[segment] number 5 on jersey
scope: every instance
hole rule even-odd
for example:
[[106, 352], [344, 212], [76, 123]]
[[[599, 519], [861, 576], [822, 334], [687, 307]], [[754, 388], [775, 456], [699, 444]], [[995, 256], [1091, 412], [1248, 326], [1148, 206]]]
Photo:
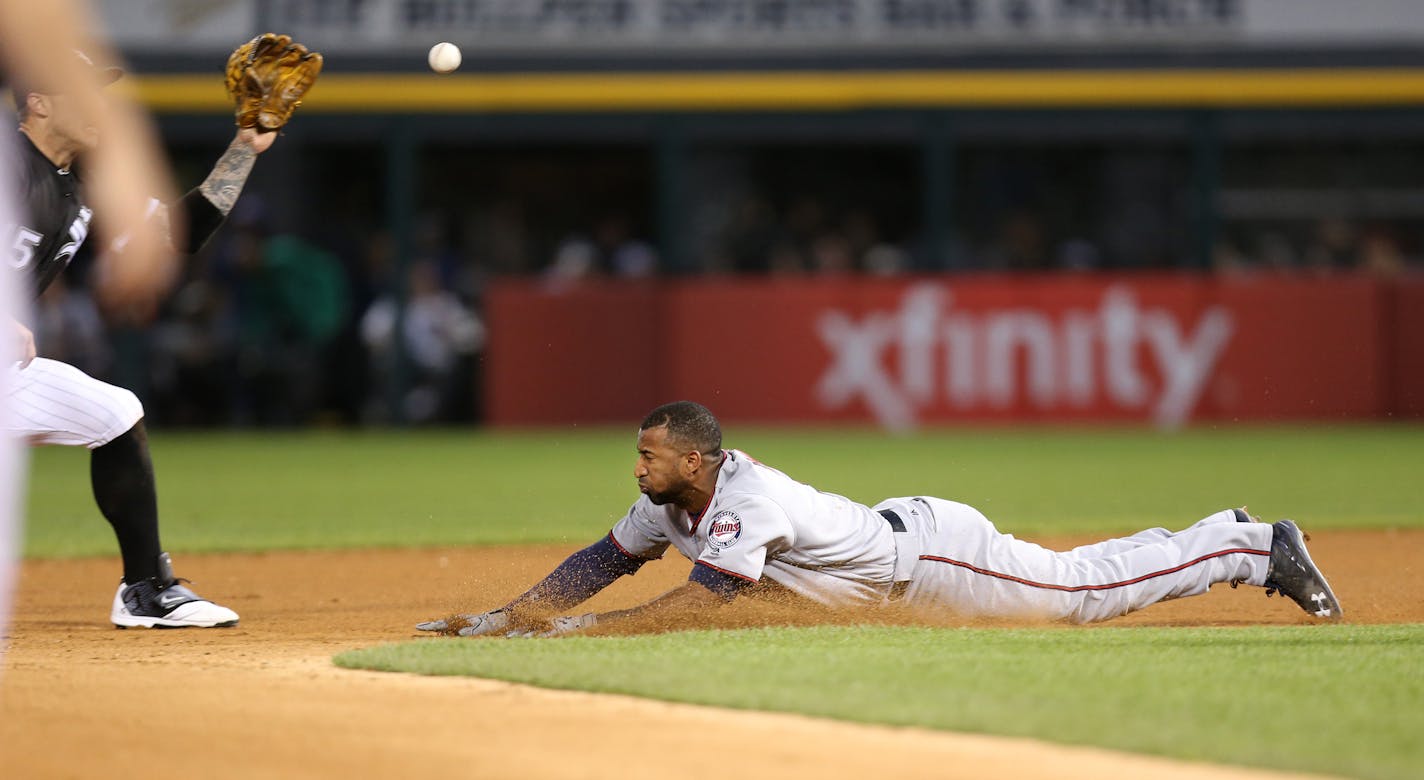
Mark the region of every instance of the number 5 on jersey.
[[21, 226], [17, 233], [13, 248], [14, 254], [11, 260], [12, 267], [16, 269], [24, 269], [29, 267], [33, 260], [34, 251], [43, 238], [42, 234]]

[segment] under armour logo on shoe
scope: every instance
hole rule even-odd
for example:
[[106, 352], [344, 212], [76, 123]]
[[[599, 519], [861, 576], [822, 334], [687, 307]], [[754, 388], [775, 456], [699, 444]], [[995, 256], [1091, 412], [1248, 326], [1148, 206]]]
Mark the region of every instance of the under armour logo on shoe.
[[1331, 614], [1331, 610], [1326, 604], [1327, 596], [1322, 592], [1310, 595], [1311, 600], [1317, 602], [1319, 607], [1314, 614], [1320, 617], [1329, 617]]

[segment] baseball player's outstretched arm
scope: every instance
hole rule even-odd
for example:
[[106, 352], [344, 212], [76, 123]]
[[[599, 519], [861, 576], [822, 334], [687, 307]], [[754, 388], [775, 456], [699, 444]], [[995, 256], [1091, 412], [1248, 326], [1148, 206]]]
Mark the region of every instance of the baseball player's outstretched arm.
[[540, 582], [502, 608], [510, 613], [515, 625], [525, 622], [524, 618], [535, 620], [546, 619], [549, 615], [584, 602], [622, 576], [636, 573], [646, 561], [621, 552], [608, 536], [570, 556]]
[[621, 631], [636, 633], [695, 627], [703, 616], [735, 598], [755, 583], [751, 580], [719, 571], [710, 566], [695, 565], [687, 583], [651, 601], [633, 608], [600, 614], [567, 615], [548, 620], [527, 616], [513, 635], [534, 636], [556, 636], [613, 624]]
[[207, 178], [198, 189], [213, 206], [225, 216], [229, 214], [255, 164], [256, 157], [271, 147], [275, 140], [277, 132], [260, 132], [252, 128], [240, 128], [226, 151], [218, 161]]
[[[278, 133], [273, 132], [260, 132], [251, 128], [241, 128], [205, 180], [197, 187], [186, 193], [180, 201], [180, 213], [187, 215], [185, 229], [173, 235], [175, 249], [184, 254], [196, 254], [222, 225], [237, 201], [253, 169], [258, 155], [270, 148]], [[164, 214], [160, 219], [168, 219]]]
[[693, 627], [703, 615], [731, 601], [755, 583], [744, 578], [726, 573], [705, 565], [699, 564], [694, 566], [687, 583], [645, 604], [629, 609], [600, 614], [590, 614], [557, 618], [552, 621], [553, 630], [545, 635], [556, 635], [590, 628], [596, 625], [616, 624], [621, 631], [644, 632]]
[[573, 554], [536, 585], [506, 605], [489, 613], [450, 616], [417, 624], [419, 630], [471, 636], [546, 629], [550, 616], [585, 601], [622, 576], [635, 573], [647, 561], [622, 552], [607, 536], [588, 547]]
[[693, 627], [699, 617], [725, 604], [727, 599], [695, 581], [690, 581], [654, 599], [633, 608], [594, 615], [592, 621], [585, 619], [586, 625], [580, 627], [616, 625], [620, 631], [643, 632], [660, 631], [674, 628]]

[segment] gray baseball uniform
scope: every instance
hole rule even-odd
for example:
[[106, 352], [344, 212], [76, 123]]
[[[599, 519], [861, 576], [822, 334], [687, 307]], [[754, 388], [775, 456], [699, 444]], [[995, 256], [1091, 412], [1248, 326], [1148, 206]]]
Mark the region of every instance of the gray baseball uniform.
[[751, 582], [766, 577], [799, 594], [831, 606], [867, 605], [901, 599], [910, 606], [951, 610], [957, 614], [1092, 622], [1125, 614], [1161, 600], [1200, 593], [1216, 582], [1265, 583], [1272, 538], [1271, 525], [1237, 522], [1233, 510], [1219, 511], [1179, 534], [1157, 529], [1065, 552], [1053, 551], [999, 532], [980, 512], [966, 505], [935, 498], [891, 498], [873, 508], [802, 484], [736, 450], [728, 450], [710, 503], [695, 517], [671, 504], [657, 506], [644, 495], [614, 527], [610, 538], [627, 554], [641, 558], [659, 557], [670, 544], [696, 564]]

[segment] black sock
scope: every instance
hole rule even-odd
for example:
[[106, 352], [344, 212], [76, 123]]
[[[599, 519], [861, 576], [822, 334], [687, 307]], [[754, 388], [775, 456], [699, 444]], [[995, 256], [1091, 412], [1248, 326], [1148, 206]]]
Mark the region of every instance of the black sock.
[[144, 425], [141, 419], [128, 431], [104, 445], [93, 450], [91, 460], [91, 482], [98, 507], [115, 531], [123, 558], [125, 582], [132, 583], [159, 576], [159, 556], [162, 550], [159, 538], [155, 482]]

